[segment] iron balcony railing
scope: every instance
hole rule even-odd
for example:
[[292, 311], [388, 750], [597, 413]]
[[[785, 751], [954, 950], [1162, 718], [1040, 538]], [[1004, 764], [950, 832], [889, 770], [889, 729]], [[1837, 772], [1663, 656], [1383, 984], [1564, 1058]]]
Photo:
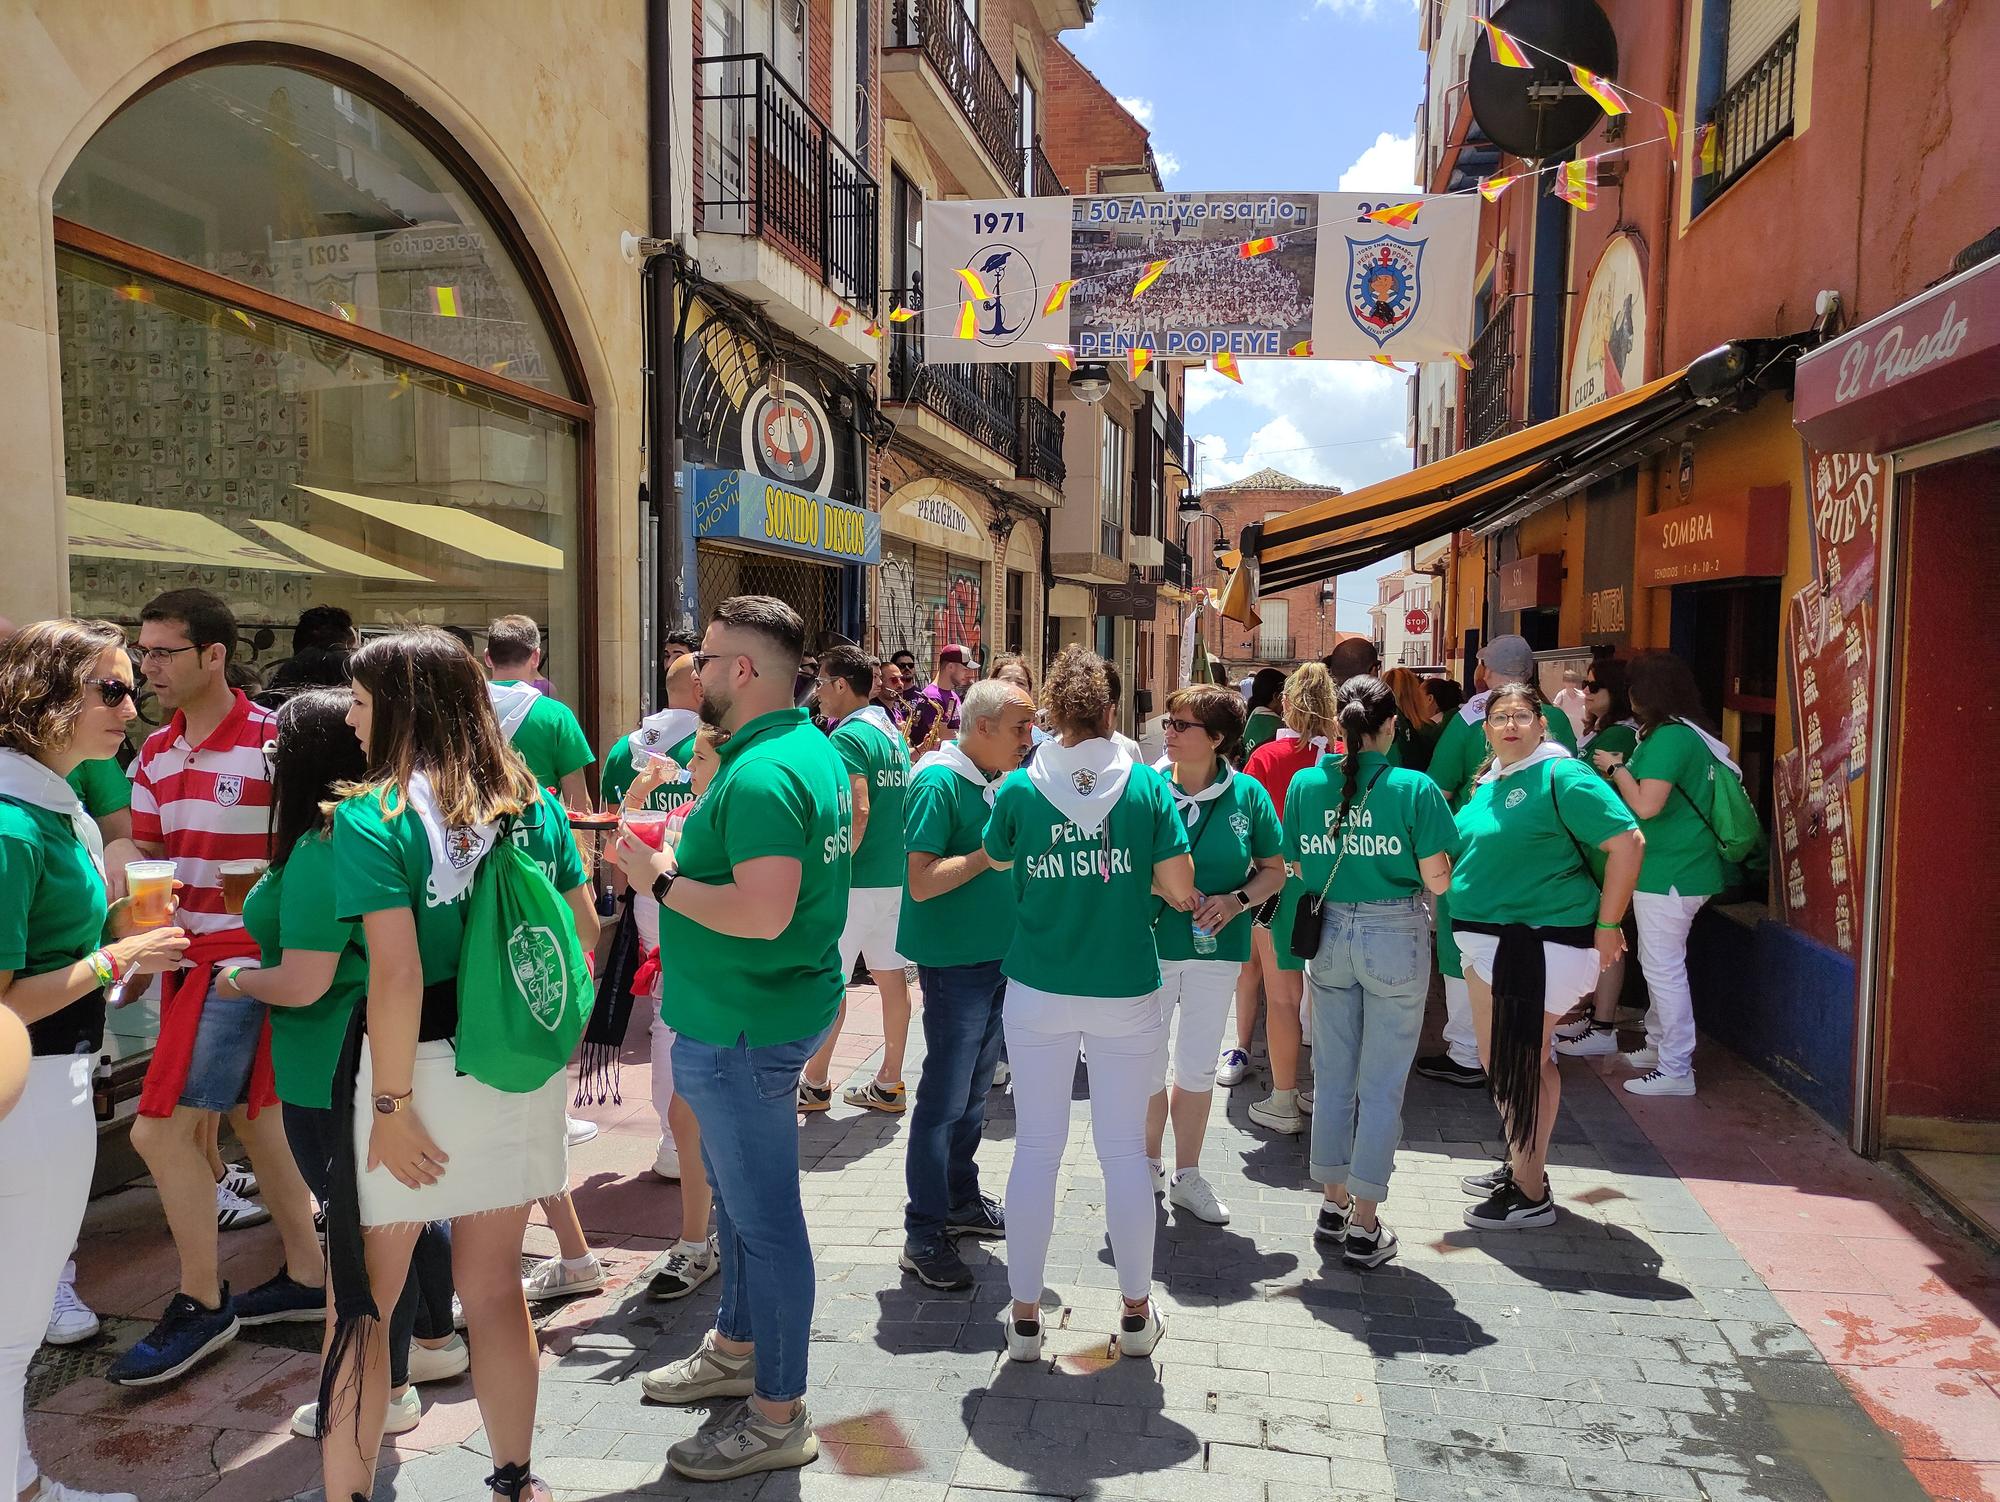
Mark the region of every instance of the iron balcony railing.
[[1295, 638], [1290, 634], [1260, 632], [1257, 638], [1257, 658], [1266, 661], [1287, 661], [1295, 658]]
[[1181, 413], [1167, 406], [1164, 410], [1165, 435], [1163, 443], [1165, 459], [1184, 475], [1191, 475], [1191, 470], [1187, 448], [1184, 420]]
[[1515, 362], [1512, 301], [1503, 302], [1474, 340], [1470, 353], [1473, 367], [1466, 380], [1465, 423], [1466, 446], [1472, 447], [1502, 435], [1510, 427], [1510, 377]]
[[[1009, 364], [951, 363], [926, 360], [920, 337], [902, 333], [894, 336], [890, 364], [892, 400], [921, 404], [988, 449], [1013, 457], [1018, 452], [1017, 417], [1018, 379], [1016, 366]], [[896, 289], [891, 295], [894, 304], [920, 310], [923, 301], [920, 289]], [[920, 322], [899, 327], [920, 328]]]
[[1016, 477], [1038, 481], [1060, 490], [1066, 479], [1064, 455], [1064, 419], [1045, 402], [1031, 395], [1022, 395], [1017, 402]]
[[1060, 179], [1042, 146], [1041, 138], [1037, 137], [1032, 146], [1029, 167], [1030, 175], [1029, 190], [1030, 196], [1068, 196], [1068, 190]]
[[1023, 155], [1020, 134], [1018, 102], [1008, 82], [992, 59], [960, 0], [895, 0], [889, 44], [892, 49], [918, 49], [936, 72], [1005, 182], [1023, 182]]
[[1193, 580], [1190, 556], [1180, 544], [1169, 538], [1163, 544], [1163, 562], [1159, 570], [1161, 581], [1179, 588], [1186, 589], [1191, 587]]
[[698, 156], [696, 222], [699, 231], [756, 236], [771, 241], [813, 268], [836, 295], [869, 315], [877, 312], [879, 188], [877, 182], [761, 54], [734, 54], [696, 59], [695, 138]]
[[1713, 127], [1716, 135], [1716, 170], [1706, 189], [1709, 200], [1720, 193], [1793, 132], [1799, 24], [1795, 21], [1744, 74], [1721, 95], [1715, 107]]

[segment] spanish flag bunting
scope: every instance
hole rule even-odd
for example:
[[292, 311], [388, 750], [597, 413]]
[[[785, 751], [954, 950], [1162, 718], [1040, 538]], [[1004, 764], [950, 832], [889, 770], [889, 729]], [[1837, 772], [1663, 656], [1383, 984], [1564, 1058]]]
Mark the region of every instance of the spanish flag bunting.
[[1416, 201], [1390, 205], [1383, 205], [1367, 212], [1362, 217], [1367, 220], [1394, 227], [1407, 227], [1416, 223], [1422, 205]]
[[969, 268], [958, 268], [957, 273], [975, 299], [983, 301], [989, 300], [990, 296], [978, 274]]
[[442, 317], [455, 318], [460, 316], [456, 287], [451, 286], [439, 286], [431, 289], [435, 312]]
[[1068, 345], [1051, 343], [1044, 346], [1053, 360], [1066, 370], [1073, 371], [1075, 367], [1074, 348]]
[[135, 281], [116, 288], [116, 295], [122, 299], [134, 302], [149, 303], [155, 300], [153, 290]]
[[956, 329], [956, 337], [961, 340], [974, 340], [977, 334], [977, 308], [974, 302], [962, 302], [959, 306], [959, 312]]
[[1697, 163], [1703, 176], [1713, 175], [1718, 169], [1717, 132], [1714, 124], [1710, 122], [1698, 126], [1694, 144]]
[[1074, 279], [1066, 279], [1056, 283], [1051, 289], [1043, 305], [1042, 312], [1044, 316], [1052, 315], [1063, 308], [1070, 291], [1076, 283]]
[[1581, 211], [1589, 211], [1594, 208], [1596, 183], [1594, 159], [1585, 159], [1562, 163], [1554, 187], [1554, 195]]
[[1227, 351], [1220, 351], [1213, 358], [1213, 367], [1217, 373], [1238, 384], [1242, 384], [1242, 378], [1237, 360], [1233, 354]]
[[1250, 259], [1274, 251], [1278, 245], [1274, 237], [1261, 237], [1244, 242], [1239, 249], [1239, 258]]
[[1310, 358], [1314, 352], [1311, 340], [1307, 339], [1294, 344], [1288, 351], [1289, 356], [1295, 358]]
[[841, 328], [851, 321], [852, 315], [851, 311], [844, 306], [837, 306], [828, 321], [828, 326], [833, 329]]
[[1516, 179], [1515, 175], [1497, 175], [1481, 179], [1478, 186], [1481, 197], [1488, 202], [1495, 202]]
[[1150, 262], [1134, 287], [1133, 295], [1135, 299], [1147, 291], [1162, 275], [1168, 264], [1167, 260], [1161, 259]]
[[1576, 82], [1583, 91], [1596, 101], [1608, 116], [1620, 116], [1630, 113], [1629, 106], [1621, 94], [1609, 80], [1578, 65], [1571, 64], [1571, 72]]
[[903, 306], [897, 306], [891, 310], [889, 317], [890, 323], [901, 324], [914, 320], [918, 315], [916, 310]]
[[254, 320], [246, 313], [240, 309], [230, 308], [228, 313], [247, 329], [254, 330], [257, 326]]
[[865, 322], [863, 331], [864, 335], [871, 338], [880, 338], [883, 332], [880, 324], [872, 320]]
[[1663, 116], [1671, 156], [1678, 162], [1678, 118], [1675, 111], [1664, 106], [1660, 109]]
[[1138, 381], [1150, 364], [1153, 357], [1152, 351], [1141, 346], [1134, 346], [1129, 353], [1129, 374], [1134, 382]]
[[1523, 45], [1509, 33], [1499, 28], [1489, 20], [1480, 19], [1479, 23], [1483, 28], [1488, 38], [1492, 57], [1495, 62], [1510, 68], [1531, 69], [1534, 65], [1530, 60]]
[[1446, 352], [1453, 363], [1463, 370], [1469, 372], [1473, 369], [1473, 363], [1464, 352], [1454, 350]]
[[1387, 355], [1378, 353], [1369, 357], [1373, 362], [1398, 372], [1402, 373], [1404, 368]]

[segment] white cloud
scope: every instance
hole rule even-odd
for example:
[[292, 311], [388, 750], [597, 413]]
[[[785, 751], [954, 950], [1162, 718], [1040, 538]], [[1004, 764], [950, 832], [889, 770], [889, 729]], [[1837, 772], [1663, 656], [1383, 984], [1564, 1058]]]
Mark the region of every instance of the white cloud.
[[1416, 192], [1418, 187], [1413, 177], [1415, 150], [1414, 134], [1398, 136], [1383, 132], [1340, 177], [1337, 186], [1341, 192]]
[[1143, 126], [1150, 127], [1154, 116], [1155, 106], [1151, 100], [1135, 96], [1118, 96], [1115, 101], [1130, 114]]
[[1171, 179], [1181, 170], [1181, 163], [1177, 155], [1168, 150], [1156, 148], [1154, 156], [1163, 183]]
[[[1373, 16], [1378, 10], [1378, 0], [1314, 0], [1314, 8], [1327, 10], [1337, 14], [1354, 14], [1366, 17]], [[1422, 0], [1406, 0], [1407, 8], [1413, 12], [1419, 8]]]

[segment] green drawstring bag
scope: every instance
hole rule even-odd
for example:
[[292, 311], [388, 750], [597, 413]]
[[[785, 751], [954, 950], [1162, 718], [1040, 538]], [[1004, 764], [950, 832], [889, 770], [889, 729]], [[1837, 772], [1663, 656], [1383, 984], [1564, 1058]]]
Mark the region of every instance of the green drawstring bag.
[[456, 1049], [457, 1070], [493, 1088], [514, 1093], [534, 1092], [564, 1068], [581, 1038], [596, 993], [568, 904], [532, 857], [512, 841], [510, 820], [480, 864], [469, 895], [458, 977], [459, 1022]]

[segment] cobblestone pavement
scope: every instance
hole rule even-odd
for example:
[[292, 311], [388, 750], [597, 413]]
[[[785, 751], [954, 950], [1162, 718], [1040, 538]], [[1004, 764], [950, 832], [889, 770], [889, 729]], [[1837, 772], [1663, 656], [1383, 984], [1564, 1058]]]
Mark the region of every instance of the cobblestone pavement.
[[[1460, 1175], [1486, 1166], [1499, 1145], [1483, 1096], [1413, 1079], [1393, 1194], [1383, 1213], [1403, 1238], [1399, 1261], [1358, 1274], [1314, 1245], [1301, 1139], [1276, 1138], [1248, 1124], [1254, 1077], [1216, 1112], [1202, 1166], [1235, 1213], [1226, 1229], [1163, 1215], [1155, 1265], [1168, 1332], [1152, 1362], [1108, 1357], [1117, 1304], [1081, 1072], [1051, 1254], [1047, 1359], [1028, 1367], [1003, 1357], [1004, 1248], [965, 1243], [979, 1283], [961, 1295], [926, 1291], [899, 1273], [904, 1122], [838, 1107], [801, 1127], [803, 1186], [820, 1270], [809, 1402], [822, 1442], [822, 1459], [808, 1470], [700, 1488], [666, 1471], [663, 1451], [708, 1415], [643, 1403], [637, 1374], [693, 1350], [714, 1313], [714, 1285], [675, 1305], [645, 1302], [643, 1272], [676, 1228], [676, 1196], [645, 1172], [654, 1145], [642, 1070], [627, 1066], [624, 1107], [605, 1110], [606, 1135], [576, 1153], [579, 1208], [613, 1270], [612, 1287], [546, 1318], [536, 1466], [562, 1499], [703, 1495], [721, 1502], [998, 1502], [1026, 1497], [1145, 1497], [1150, 1502], [1346, 1502], [1666, 1498], [1703, 1502], [1992, 1498], [1999, 1451], [1938, 1453], [1878, 1425], [1801, 1327], [1597, 1073], [1570, 1066], [1551, 1169], [1564, 1214], [1551, 1230], [1479, 1235], [1462, 1226]], [[108, 1388], [85, 1366], [38, 1373], [30, 1437], [51, 1473], [80, 1484], [135, 1483], [146, 1502], [314, 1497], [315, 1457], [282, 1423], [313, 1381], [310, 1328], [290, 1327], [286, 1345], [243, 1341], [185, 1386], [142, 1399]], [[425, 1388], [427, 1416], [384, 1467], [377, 1498], [483, 1502], [486, 1456], [467, 1382]], [[129, 1191], [93, 1206], [93, 1244], [137, 1235], [147, 1193]], [[990, 1192], [1001, 1192], [1013, 1137], [1010, 1103], [996, 1092], [981, 1162]], [[1991, 1322], [1949, 1376], [1999, 1405]], [[83, 1289], [107, 1307], [153, 1312], [87, 1256]], [[1995, 1262], [1967, 1244], [1954, 1252], [1989, 1291]], [[841, 1055], [857, 1066], [874, 1040], [858, 1030]], [[103, 1360], [138, 1327], [114, 1320]]]

